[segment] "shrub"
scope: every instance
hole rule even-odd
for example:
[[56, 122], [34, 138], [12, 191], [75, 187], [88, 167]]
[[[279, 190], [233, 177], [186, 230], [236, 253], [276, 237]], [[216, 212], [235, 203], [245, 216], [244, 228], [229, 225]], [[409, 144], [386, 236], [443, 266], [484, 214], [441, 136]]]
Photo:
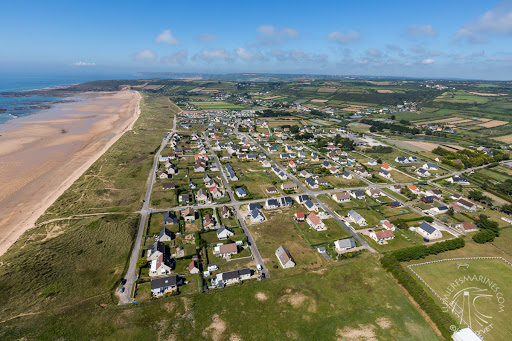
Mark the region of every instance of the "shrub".
[[491, 242], [495, 240], [496, 234], [491, 230], [482, 230], [478, 232], [472, 237], [475, 242], [481, 244], [483, 244], [487, 242]]

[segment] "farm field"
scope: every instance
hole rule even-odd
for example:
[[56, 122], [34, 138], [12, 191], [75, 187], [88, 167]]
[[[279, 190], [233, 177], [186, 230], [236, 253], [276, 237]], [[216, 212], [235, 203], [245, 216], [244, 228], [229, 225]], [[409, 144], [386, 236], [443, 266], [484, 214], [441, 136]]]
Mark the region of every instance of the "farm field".
[[238, 105], [222, 101], [206, 101], [204, 102], [189, 102], [192, 104], [198, 107], [198, 108], [206, 110], [211, 109], [237, 109], [242, 108]]

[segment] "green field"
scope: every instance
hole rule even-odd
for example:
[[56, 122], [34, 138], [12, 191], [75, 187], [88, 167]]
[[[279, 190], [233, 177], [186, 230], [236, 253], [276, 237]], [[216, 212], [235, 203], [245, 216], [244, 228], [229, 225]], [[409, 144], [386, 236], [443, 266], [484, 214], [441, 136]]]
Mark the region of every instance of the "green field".
[[192, 104], [198, 107], [198, 108], [207, 110], [212, 109], [237, 109], [241, 108], [241, 106], [234, 104], [222, 101], [207, 101], [203, 102], [189, 102]]
[[462, 103], [471, 104], [475, 102], [478, 104], [483, 104], [488, 103], [489, 99], [483, 96], [474, 95], [464, 91], [454, 91], [452, 96], [452, 92], [445, 92], [441, 95], [436, 98], [435, 101], [445, 102], [458, 103]]
[[[443, 262], [418, 265], [410, 268], [415, 272], [439, 295], [443, 298], [444, 302], [439, 297], [434, 298], [442, 303], [447, 302], [455, 311], [449, 310], [458, 321], [457, 312], [465, 322], [460, 323], [463, 328], [470, 323], [471, 328], [483, 334], [486, 340], [505, 340], [512, 332], [512, 327], [509, 322], [509, 316], [510, 308], [506, 306], [512, 294], [512, 289], [509, 285], [512, 280], [512, 267], [502, 260], [494, 259], [462, 259], [458, 260], [448, 260]], [[470, 267], [458, 268], [458, 264], [466, 264]], [[468, 300], [463, 296], [467, 291], [469, 295]], [[486, 283], [484, 279], [488, 279], [491, 283]], [[476, 311], [481, 314], [480, 319]], [[499, 295], [504, 296], [499, 299]]]

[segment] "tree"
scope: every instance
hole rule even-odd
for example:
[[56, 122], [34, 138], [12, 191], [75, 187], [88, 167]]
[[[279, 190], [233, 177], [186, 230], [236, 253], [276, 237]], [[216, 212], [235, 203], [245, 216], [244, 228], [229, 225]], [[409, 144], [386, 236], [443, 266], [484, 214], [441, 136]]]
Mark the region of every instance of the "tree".
[[395, 120], [396, 118], [396, 116], [395, 115], [391, 115], [391, 120]]
[[141, 258], [137, 261], [136, 266], [139, 268], [143, 268], [147, 266], [148, 262], [146, 258], [143, 257]]
[[489, 230], [482, 230], [478, 232], [473, 236], [473, 239], [476, 243], [483, 244], [487, 242], [491, 242], [495, 240], [496, 235], [493, 231]]
[[490, 220], [488, 216], [481, 214], [479, 217], [478, 227], [481, 229], [489, 230], [493, 232], [496, 236], [499, 236], [499, 226], [498, 222]]
[[447, 212], [446, 214], [451, 217], [453, 217], [454, 213], [454, 211], [453, 207], [450, 207]]

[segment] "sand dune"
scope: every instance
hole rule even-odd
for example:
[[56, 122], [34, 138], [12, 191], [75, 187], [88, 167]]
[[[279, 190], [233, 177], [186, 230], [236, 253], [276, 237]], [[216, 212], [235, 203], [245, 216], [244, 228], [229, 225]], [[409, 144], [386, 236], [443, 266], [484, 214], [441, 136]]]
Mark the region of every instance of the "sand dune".
[[60, 104], [50, 109], [0, 125], [0, 225], [0, 256], [24, 232], [33, 226], [38, 217], [88, 168], [125, 132], [131, 129], [140, 112], [139, 105], [140, 95], [133, 91], [104, 93], [87, 93], [77, 96], [77, 102]]

